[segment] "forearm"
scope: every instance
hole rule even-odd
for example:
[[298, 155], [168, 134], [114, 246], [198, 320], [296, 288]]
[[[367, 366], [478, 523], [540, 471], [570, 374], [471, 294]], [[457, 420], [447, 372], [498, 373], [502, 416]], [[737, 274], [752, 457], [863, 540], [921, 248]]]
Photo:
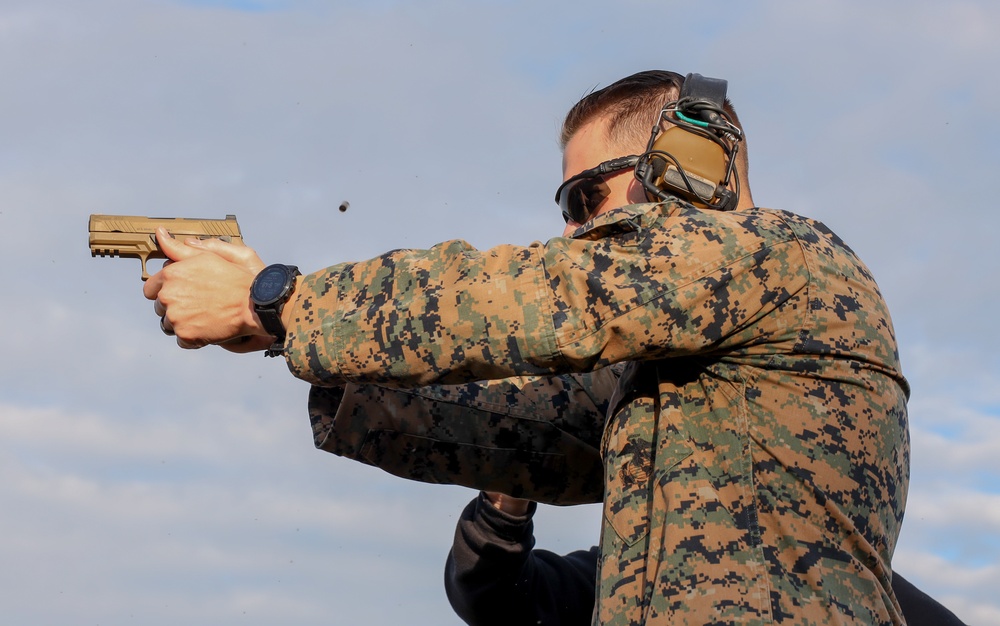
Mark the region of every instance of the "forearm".
[[[544, 293], [540, 247], [502, 246], [486, 252], [477, 252], [462, 242], [448, 242], [427, 250], [399, 250], [365, 262], [339, 265], [305, 276], [294, 299], [289, 302], [286, 348], [290, 370], [297, 376], [319, 386], [353, 381], [408, 387], [544, 374], [556, 369], [551, 316]], [[522, 307], [521, 294], [529, 294], [533, 301]]]
[[309, 408], [316, 446], [323, 450], [372, 465], [398, 476], [424, 482], [456, 484], [482, 490], [498, 491], [550, 504], [575, 504], [601, 501], [603, 490], [603, 472], [599, 449], [609, 400], [617, 380], [617, 371], [609, 368], [594, 373], [540, 378], [521, 378], [404, 390], [376, 386], [350, 384], [345, 387], [312, 387]]

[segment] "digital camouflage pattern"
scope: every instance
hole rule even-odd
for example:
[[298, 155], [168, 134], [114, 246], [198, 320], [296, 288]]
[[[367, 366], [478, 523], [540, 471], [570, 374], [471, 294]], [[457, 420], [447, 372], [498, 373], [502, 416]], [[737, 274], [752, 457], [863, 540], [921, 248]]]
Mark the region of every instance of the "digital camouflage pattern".
[[423, 251], [399, 250], [366, 262], [339, 265], [306, 277], [291, 305], [294, 319], [285, 345], [291, 371], [320, 388], [353, 382], [401, 388], [588, 371], [627, 361], [610, 403], [603, 443], [605, 517], [595, 619], [596, 624], [767, 624], [903, 623], [890, 586], [890, 562], [902, 519], [908, 483], [909, 447], [905, 404], [907, 393], [888, 312], [871, 274], [852, 251], [823, 224], [789, 213], [763, 209], [722, 213], [671, 202], [628, 206], [598, 216], [573, 236], [526, 247], [504, 246], [481, 252], [456, 241]]
[[539, 378], [517, 378], [449, 386], [431, 386], [408, 390], [361, 384], [332, 387], [312, 387], [308, 404], [317, 448], [369, 464], [401, 477], [423, 482], [461, 485], [476, 489], [491, 490], [546, 503], [563, 505], [601, 502], [603, 490], [603, 473], [600, 445], [608, 402], [618, 380], [615, 366], [592, 373]]

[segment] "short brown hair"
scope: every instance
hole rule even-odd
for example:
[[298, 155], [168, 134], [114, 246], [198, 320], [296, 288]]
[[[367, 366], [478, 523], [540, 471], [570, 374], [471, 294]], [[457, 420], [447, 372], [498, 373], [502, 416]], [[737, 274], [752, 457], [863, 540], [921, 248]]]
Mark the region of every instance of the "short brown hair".
[[563, 124], [559, 145], [564, 148], [572, 136], [583, 126], [597, 118], [606, 116], [609, 120], [608, 139], [616, 143], [633, 143], [641, 137], [647, 137], [664, 104], [678, 98], [684, 78], [673, 71], [653, 70], [634, 74], [601, 89], [590, 92], [570, 109]]
[[[600, 117], [608, 118], [608, 140], [615, 145], [636, 152], [642, 152], [665, 103], [678, 99], [685, 78], [676, 72], [661, 70], [648, 70], [631, 75], [601, 89], [590, 92], [571, 108], [564, 121], [560, 135], [560, 147], [564, 149], [569, 140], [583, 126]], [[732, 123], [742, 130], [742, 126], [728, 97], [724, 104], [724, 109], [731, 118]], [[747, 167], [747, 155], [745, 138], [737, 159], [744, 173]]]

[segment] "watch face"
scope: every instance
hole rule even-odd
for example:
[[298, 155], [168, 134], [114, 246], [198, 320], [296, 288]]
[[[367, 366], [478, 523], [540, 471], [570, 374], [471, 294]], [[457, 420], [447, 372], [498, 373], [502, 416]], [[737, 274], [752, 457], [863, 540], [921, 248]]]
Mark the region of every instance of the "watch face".
[[251, 297], [255, 303], [267, 305], [273, 303], [282, 297], [286, 291], [290, 274], [287, 268], [281, 265], [273, 265], [267, 267], [259, 273], [252, 284]]

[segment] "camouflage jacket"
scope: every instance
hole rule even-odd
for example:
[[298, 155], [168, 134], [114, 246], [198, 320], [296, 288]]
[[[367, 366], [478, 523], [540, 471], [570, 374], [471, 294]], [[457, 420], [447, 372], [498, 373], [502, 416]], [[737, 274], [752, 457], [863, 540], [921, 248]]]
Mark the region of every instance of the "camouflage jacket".
[[600, 215], [573, 236], [526, 247], [504, 246], [481, 252], [454, 241], [424, 251], [400, 250], [363, 263], [342, 264], [308, 276], [294, 301], [286, 348], [291, 372], [321, 388], [356, 382], [402, 388], [593, 371], [615, 363], [628, 363], [610, 398], [603, 438], [604, 514], [595, 623], [616, 625], [692, 623], [902, 623], [890, 586], [890, 561], [902, 519], [908, 480], [909, 451], [905, 403], [907, 394], [888, 312], [871, 274], [852, 251], [824, 225], [789, 213], [762, 209], [722, 213], [673, 202], [629, 206]]

